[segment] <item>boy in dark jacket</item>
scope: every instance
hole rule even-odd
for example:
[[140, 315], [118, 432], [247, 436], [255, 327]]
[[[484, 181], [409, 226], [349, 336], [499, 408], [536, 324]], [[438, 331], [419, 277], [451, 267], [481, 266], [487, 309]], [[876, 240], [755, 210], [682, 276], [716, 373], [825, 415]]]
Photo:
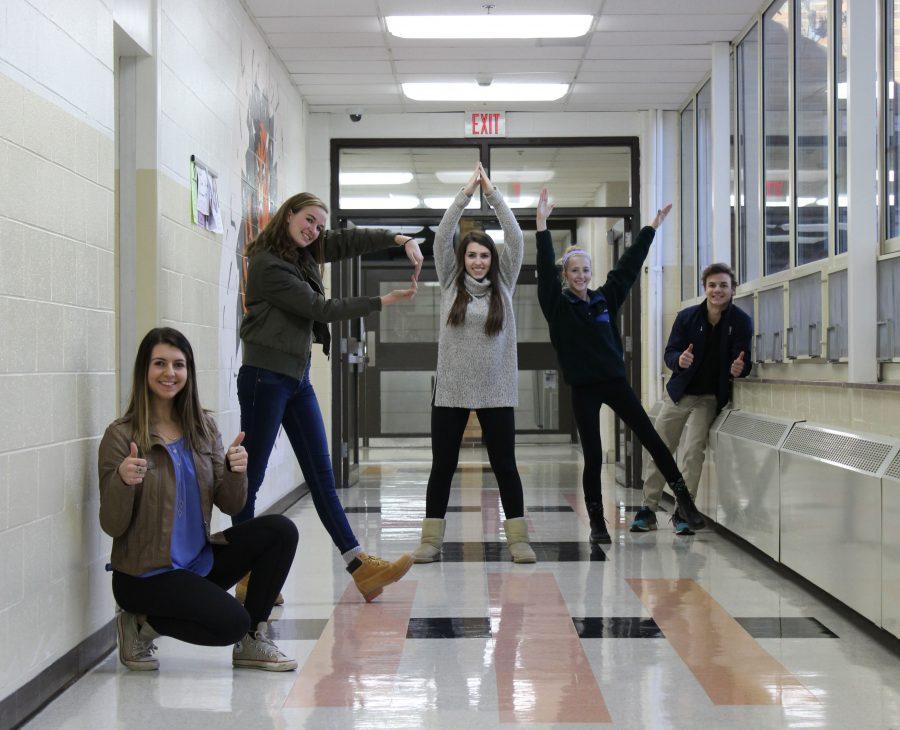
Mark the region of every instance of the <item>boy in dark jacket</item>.
[[[751, 369], [750, 346], [753, 329], [752, 318], [732, 303], [735, 281], [733, 270], [725, 263], [713, 263], [703, 271], [702, 277], [706, 298], [701, 304], [683, 309], [676, 318], [665, 351], [665, 363], [674, 372], [667, 385], [662, 409], [655, 423], [656, 429], [670, 450], [674, 451], [686, 428], [682, 468], [686, 484], [692, 497], [696, 497], [710, 426], [718, 413], [731, 398], [731, 383], [734, 378], [747, 376]], [[634, 533], [657, 529], [655, 512], [664, 486], [664, 477], [652, 462], [648, 467], [643, 490], [643, 506], [634, 519], [631, 529]], [[673, 516], [676, 533], [680, 535], [694, 534], [677, 509]]]

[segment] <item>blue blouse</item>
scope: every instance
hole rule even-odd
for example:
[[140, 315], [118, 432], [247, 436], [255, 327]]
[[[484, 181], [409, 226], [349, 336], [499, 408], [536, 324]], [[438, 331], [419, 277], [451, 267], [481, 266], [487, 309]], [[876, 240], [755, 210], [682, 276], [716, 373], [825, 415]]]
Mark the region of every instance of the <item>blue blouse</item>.
[[183, 569], [205, 577], [211, 570], [213, 563], [213, 556], [211, 547], [207, 540], [201, 507], [199, 486], [195, 470], [192, 452], [183, 438], [165, 446], [173, 462], [176, 478], [176, 491], [175, 510], [170, 548], [172, 565], [147, 572], [140, 577], [148, 577], [178, 569]]

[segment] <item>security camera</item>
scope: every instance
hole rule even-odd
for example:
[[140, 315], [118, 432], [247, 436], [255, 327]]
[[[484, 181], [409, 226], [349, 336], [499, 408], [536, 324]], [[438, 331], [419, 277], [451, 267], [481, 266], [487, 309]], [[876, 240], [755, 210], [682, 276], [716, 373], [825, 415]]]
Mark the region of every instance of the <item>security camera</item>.
[[363, 109], [359, 108], [354, 108], [349, 110], [348, 111], [350, 120], [355, 123], [357, 123], [361, 121], [363, 117]]

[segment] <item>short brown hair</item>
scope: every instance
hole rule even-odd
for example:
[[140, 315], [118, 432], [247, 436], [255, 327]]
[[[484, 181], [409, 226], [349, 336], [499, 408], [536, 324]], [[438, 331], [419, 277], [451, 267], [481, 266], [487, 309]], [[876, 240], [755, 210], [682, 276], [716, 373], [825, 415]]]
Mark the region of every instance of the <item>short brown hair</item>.
[[705, 289], [707, 280], [709, 276], [717, 274], [728, 274], [731, 280], [731, 286], [733, 290], [735, 289], [737, 284], [735, 274], [732, 268], [726, 263], [712, 263], [703, 270], [701, 278], [704, 289]]

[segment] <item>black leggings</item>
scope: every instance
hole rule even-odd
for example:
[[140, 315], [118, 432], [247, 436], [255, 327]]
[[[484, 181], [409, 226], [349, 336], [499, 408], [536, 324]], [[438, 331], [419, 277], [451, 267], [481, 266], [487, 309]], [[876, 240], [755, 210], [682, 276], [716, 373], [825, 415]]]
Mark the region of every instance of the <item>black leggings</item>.
[[[127, 612], [147, 616], [147, 621], [156, 632], [193, 644], [212, 646], [223, 646], [235, 643], [261, 622], [266, 621], [289, 572], [298, 541], [298, 530], [291, 520], [281, 515], [269, 515], [256, 518], [226, 530], [227, 545], [213, 545], [214, 565], [206, 577], [181, 569], [143, 578], [114, 571], [112, 585], [116, 602]], [[244, 606], [226, 591], [238, 582], [248, 571], [252, 571]]]
[[682, 477], [673, 456], [653, 426], [640, 401], [628, 383], [622, 379], [589, 385], [572, 387], [572, 405], [577, 428], [582, 444], [584, 460], [583, 489], [586, 502], [601, 502], [602, 449], [599, 420], [600, 407], [606, 403], [635, 433], [642, 444], [648, 451], [669, 485]]
[[[470, 409], [462, 408], [432, 406], [431, 423], [433, 461], [426, 492], [426, 518], [444, 518], [446, 514], [453, 475], [457, 467], [461, 442], [470, 413]], [[515, 432], [514, 409], [510, 407], [477, 409], [476, 413], [481, 425], [491, 467], [498, 482], [502, 506], [507, 519], [522, 517], [524, 513], [523, 490], [515, 459]]]

